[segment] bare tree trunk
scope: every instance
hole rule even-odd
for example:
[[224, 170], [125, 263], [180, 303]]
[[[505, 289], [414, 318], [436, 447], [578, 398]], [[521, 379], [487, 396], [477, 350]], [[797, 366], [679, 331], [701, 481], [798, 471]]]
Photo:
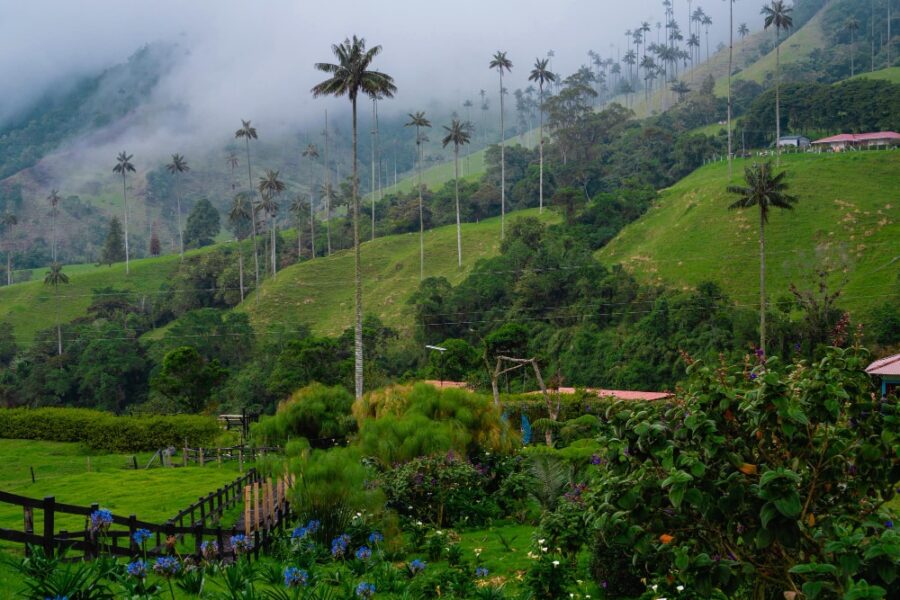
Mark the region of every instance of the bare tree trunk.
[[459, 192], [458, 184], [459, 174], [459, 144], [457, 143], [454, 148], [455, 166], [455, 192], [456, 212], [458, 259], [458, 269], [462, 268], [461, 223], [460, 215]]
[[762, 210], [760, 212], [759, 239], [760, 261], [760, 350], [765, 356], [766, 346], [766, 302], [765, 279], [766, 264], [765, 263], [765, 244], [764, 229], [765, 223]]
[[130, 260], [129, 245], [129, 234], [128, 219], [127, 200], [126, 177], [123, 169], [123, 200], [124, 222], [125, 244], [126, 266], [126, 275], [130, 273], [130, 265], [129, 258]]
[[505, 238], [505, 147], [505, 139], [503, 86], [502, 67], [500, 69], [500, 117], [501, 129], [500, 133], [501, 161], [501, 239]]
[[354, 370], [355, 376], [355, 398], [362, 399], [364, 387], [363, 372], [362, 307], [361, 272], [361, 261], [359, 231], [358, 169], [357, 160], [358, 129], [357, 124], [357, 101], [355, 96], [352, 100], [352, 187], [354, 254], [355, 268], [355, 335], [354, 340], [355, 362]]
[[251, 213], [251, 225], [252, 229], [251, 234], [253, 243], [255, 274], [256, 304], [259, 300], [260, 276], [257, 237], [256, 212], [253, 203], [253, 191], [252, 174], [249, 147], [249, 137], [245, 138], [248, 169], [249, 198]]
[[733, 178], [733, 156], [734, 158], [733, 145], [732, 114], [733, 110], [732, 97], [733, 50], [733, 33], [734, 29], [733, 22], [733, 4], [734, 0], [725, 0], [729, 2], [729, 65], [728, 69], [727, 110], [728, 148], [728, 169], [729, 179]]
[[239, 266], [239, 285], [241, 302], [245, 301], [244, 300], [244, 280], [243, 257], [243, 250], [241, 241], [239, 239], [238, 244]]

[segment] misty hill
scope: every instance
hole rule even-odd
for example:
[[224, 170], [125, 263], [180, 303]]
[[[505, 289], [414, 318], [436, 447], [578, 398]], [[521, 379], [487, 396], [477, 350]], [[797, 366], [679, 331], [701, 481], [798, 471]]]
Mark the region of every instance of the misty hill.
[[[897, 293], [897, 264], [900, 259], [900, 222], [897, 217], [900, 204], [900, 154], [896, 150], [858, 153], [782, 156], [782, 165], [787, 172], [790, 192], [800, 199], [794, 211], [773, 211], [766, 231], [767, 253], [767, 287], [773, 300], [787, 295], [792, 282], [802, 289], [814, 288], [815, 269], [828, 268], [833, 289], [844, 285], [840, 306], [862, 312]], [[752, 305], [758, 298], [758, 214], [753, 211], [731, 211], [727, 208], [734, 198], [724, 190], [729, 183], [725, 162], [707, 165], [662, 193], [656, 205], [640, 219], [627, 227], [597, 255], [606, 264], [622, 263], [642, 280], [678, 286], [692, 286], [708, 280], [717, 282], [738, 302]], [[736, 176], [740, 175], [747, 160], [735, 163]]]

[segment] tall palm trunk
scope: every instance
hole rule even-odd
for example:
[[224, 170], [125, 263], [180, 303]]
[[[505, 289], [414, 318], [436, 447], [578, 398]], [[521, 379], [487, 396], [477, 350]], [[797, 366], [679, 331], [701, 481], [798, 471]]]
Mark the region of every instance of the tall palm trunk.
[[733, 0], [725, 0], [729, 2], [729, 56], [727, 100], [727, 120], [728, 142], [728, 167], [729, 179], [733, 178], [733, 142], [732, 119], [733, 104], [732, 103], [732, 83], [733, 61]]
[[270, 213], [269, 217], [270, 229], [270, 234], [271, 242], [270, 240], [271, 254], [271, 265], [273, 280], [276, 276], [277, 272], [276, 245], [276, 230], [275, 217], [274, 213]]
[[124, 221], [125, 246], [126, 264], [126, 274], [130, 273], [129, 237], [127, 201], [126, 181], [126, 177], [123, 170], [123, 199]]
[[851, 63], [851, 77], [855, 76], [855, 48], [854, 33], [851, 28], [851, 47], [850, 51]]
[[55, 215], [55, 207], [51, 209], [51, 248], [52, 260], [55, 264], [57, 261], [56, 238]]
[[454, 179], [455, 189], [456, 217], [457, 229], [458, 266], [458, 268], [462, 268], [461, 223], [460, 215], [459, 192], [458, 182], [459, 178], [459, 144], [454, 144], [455, 172], [455, 181]]
[[257, 228], [255, 214], [255, 208], [252, 201], [253, 191], [252, 172], [251, 167], [249, 147], [249, 137], [245, 138], [248, 169], [248, 181], [250, 197], [249, 199], [250, 203], [251, 223], [252, 230], [251, 233], [253, 244], [255, 272], [256, 301], [258, 304], [259, 298], [259, 263], [257, 237]]
[[314, 196], [312, 193], [310, 196], [310, 221], [311, 243], [311, 259], [316, 259], [315, 237], [314, 214]]
[[245, 301], [244, 300], [244, 280], [243, 257], [243, 248], [242, 243], [239, 239], [238, 244], [239, 272], [239, 285], [241, 302]]
[[58, 342], [58, 355], [61, 356], [62, 354], [62, 343], [61, 330], [60, 307], [58, 289], [58, 283], [54, 287], [56, 310], [56, 323]]
[[500, 70], [500, 119], [501, 129], [500, 133], [501, 161], [501, 239], [505, 239], [505, 192], [506, 188], [505, 183], [505, 136], [503, 86], [502, 67]]
[[422, 157], [423, 151], [421, 147], [420, 128], [417, 124], [416, 128], [417, 160], [417, 185], [419, 205], [420, 243], [420, 281], [424, 279], [424, 213], [422, 191]]
[[184, 256], [184, 233], [183, 233], [181, 216], [180, 189], [178, 183], [178, 175], [176, 174], [175, 186], [177, 209], [177, 223], [179, 240], [180, 258], [183, 262]]
[[354, 345], [355, 363], [354, 367], [355, 381], [355, 396], [358, 400], [362, 398], [364, 386], [363, 373], [362, 307], [361, 272], [361, 260], [359, 230], [358, 168], [357, 161], [358, 136], [357, 113], [357, 98], [352, 97], [352, 178], [353, 228], [355, 279], [355, 320]]
[[543, 149], [544, 145], [543, 130], [543, 113], [544, 109], [543, 104], [543, 83], [539, 81], [539, 100], [540, 106], [539, 108], [540, 114], [539, 137], [540, 135], [539, 146], [539, 170], [540, 174], [539, 179], [539, 212], [542, 213], [543, 209], [543, 184], [544, 178], [543, 174], [544, 168], [544, 164]]
[[8, 286], [12, 284], [11, 258], [12, 250], [11, 244], [7, 251], [7, 284]]
[[776, 94], [776, 166], [780, 166], [780, 158], [781, 154], [780, 137], [781, 128], [780, 117], [780, 35], [776, 28], [776, 88], [775, 86]]
[[373, 98], [372, 116], [373, 122], [371, 136], [371, 187], [370, 191], [371, 197], [371, 240], [375, 241], [375, 220], [376, 198], [376, 137], [377, 133], [376, 118], [376, 100]]
[[326, 109], [325, 114], [325, 135], [324, 158], [326, 185], [326, 192], [325, 196], [326, 212], [325, 220], [326, 228], [327, 255], [330, 256], [332, 250], [331, 229], [330, 225], [331, 209], [331, 200], [330, 195], [331, 189], [330, 182], [331, 184], [330, 169], [328, 159], [329, 141], [328, 118], [328, 113]]
[[765, 259], [765, 238], [764, 234], [765, 220], [763, 211], [760, 209], [759, 240], [760, 262], [760, 350], [765, 356], [766, 342], [766, 302], [765, 279], [766, 266]]

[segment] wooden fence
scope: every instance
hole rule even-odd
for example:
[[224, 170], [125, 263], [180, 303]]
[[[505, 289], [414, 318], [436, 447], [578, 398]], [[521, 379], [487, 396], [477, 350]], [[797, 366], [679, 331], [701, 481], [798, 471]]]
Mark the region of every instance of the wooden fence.
[[[263, 478], [256, 469], [251, 469], [231, 483], [201, 498], [162, 524], [139, 520], [135, 515], [123, 516], [113, 514], [110, 527], [99, 534], [91, 529], [90, 516], [101, 507], [97, 503], [87, 507], [58, 503], [53, 496], [35, 499], [0, 491], [0, 503], [22, 506], [24, 531], [0, 528], [0, 540], [41, 547], [49, 556], [64, 551], [80, 552], [87, 559], [103, 554], [117, 556], [157, 556], [175, 553], [177, 543], [193, 538], [191, 554], [199, 558], [203, 541], [216, 541], [220, 560], [234, 555], [229, 539], [232, 535], [243, 533], [253, 540], [255, 556], [271, 543], [272, 534], [276, 528], [282, 528], [291, 511], [286, 496], [289, 481], [286, 477], [277, 481]], [[56, 517], [61, 514], [85, 516], [85, 523], [83, 531], [56, 530]], [[232, 527], [222, 527], [221, 520], [225, 512], [242, 502], [244, 506], [244, 516]], [[134, 534], [140, 528], [150, 532], [150, 538], [143, 548], [134, 542]], [[42, 527], [40, 533], [34, 530], [34, 513], [36, 509], [42, 511]]]

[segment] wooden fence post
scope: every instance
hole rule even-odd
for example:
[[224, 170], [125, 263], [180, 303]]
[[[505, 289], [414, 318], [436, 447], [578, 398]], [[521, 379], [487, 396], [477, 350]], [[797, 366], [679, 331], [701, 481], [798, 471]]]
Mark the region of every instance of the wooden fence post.
[[217, 450], [217, 466], [220, 467], [222, 466], [222, 455], [221, 450], [219, 447]]
[[199, 450], [199, 467], [203, 467], [205, 462], [204, 459], [204, 451], [202, 447], [200, 447]]
[[260, 522], [260, 495], [259, 482], [254, 480], [253, 484], [254, 506], [254, 529], [258, 529]]
[[184, 467], [188, 466], [188, 452], [187, 439], [186, 437], [184, 441], [183, 452], [183, 465]]
[[243, 451], [242, 449], [238, 450], [239, 474], [243, 474], [244, 470], [243, 465]]
[[251, 528], [251, 487], [248, 485], [244, 487], [244, 529], [245, 535], [249, 535]]
[[[34, 529], [33, 508], [29, 506], [23, 506], [24, 534], [34, 534]], [[29, 547], [30, 547], [27, 543], [25, 549], [26, 556], [30, 556]]]
[[137, 517], [133, 514], [128, 517], [129, 535], [129, 549], [132, 556], [135, 556], [140, 550], [140, 548], [135, 541], [134, 537], [137, 529], [136, 525]]

